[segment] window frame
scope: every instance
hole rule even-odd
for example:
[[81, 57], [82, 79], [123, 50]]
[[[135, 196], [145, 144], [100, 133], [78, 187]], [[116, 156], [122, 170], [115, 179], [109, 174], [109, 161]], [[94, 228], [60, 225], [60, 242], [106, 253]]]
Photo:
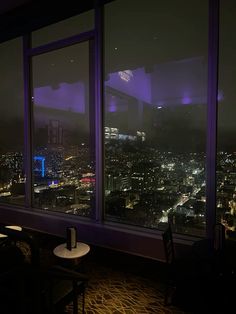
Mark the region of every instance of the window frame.
[[[53, 42], [40, 46], [32, 48], [31, 45], [31, 34], [24, 35], [23, 39], [24, 55], [24, 76], [25, 98], [25, 121], [26, 119], [25, 128], [25, 158], [26, 186], [26, 192], [27, 196], [25, 205], [27, 209], [36, 210], [41, 210], [34, 207], [33, 202], [34, 197], [33, 184], [33, 139], [34, 122], [33, 111], [33, 106], [31, 102], [32, 90], [32, 58], [36, 56], [40, 55], [85, 42], [89, 42], [89, 82], [90, 94], [92, 98], [94, 94], [93, 77], [94, 77], [92, 68], [94, 63], [93, 60], [94, 56], [93, 52], [94, 46], [93, 48], [94, 36], [94, 31], [89, 31], [83, 33]], [[90, 103], [91, 106], [91, 100]], [[93, 124], [92, 127], [93, 130]]]

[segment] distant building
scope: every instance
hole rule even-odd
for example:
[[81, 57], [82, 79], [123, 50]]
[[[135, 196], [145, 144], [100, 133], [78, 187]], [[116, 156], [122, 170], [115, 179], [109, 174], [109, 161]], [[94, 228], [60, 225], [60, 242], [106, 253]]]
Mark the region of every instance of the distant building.
[[49, 120], [48, 129], [48, 144], [55, 145], [63, 145], [63, 129], [61, 125], [60, 124], [59, 120]]
[[105, 127], [104, 130], [105, 136], [105, 140], [109, 140], [107, 139], [114, 140], [119, 140], [124, 141], [122, 140], [135, 141], [139, 141], [144, 142], [146, 139], [146, 133], [142, 131], [136, 131], [136, 134], [128, 134], [120, 133], [118, 128], [109, 127]]

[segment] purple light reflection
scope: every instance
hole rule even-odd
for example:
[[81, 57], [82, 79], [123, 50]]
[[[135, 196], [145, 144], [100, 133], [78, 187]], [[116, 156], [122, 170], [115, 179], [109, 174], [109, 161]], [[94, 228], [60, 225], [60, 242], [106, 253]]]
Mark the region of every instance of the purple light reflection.
[[187, 105], [191, 104], [192, 100], [189, 96], [185, 95], [182, 99], [182, 104]]
[[152, 81], [152, 103], [158, 106], [163, 103], [165, 107], [170, 106], [174, 106], [196, 104], [206, 104], [207, 100], [207, 67], [205, 61], [204, 63], [205, 58], [200, 56], [200, 57], [185, 59], [154, 65], [153, 69], [151, 83]]
[[86, 101], [85, 88], [85, 84], [81, 82], [77, 82], [72, 84], [64, 83], [60, 83], [58, 89], [54, 89], [50, 86], [41, 87], [37, 88], [38, 87], [34, 88], [34, 102], [36, 106], [40, 106], [50, 108], [63, 110], [82, 113], [85, 113]]
[[[191, 58], [154, 65], [151, 72], [146, 72], [144, 67], [130, 70], [126, 69], [113, 73], [108, 74], [109, 79], [105, 82], [106, 86], [110, 87], [115, 90], [135, 98], [140, 101], [148, 103], [154, 106], [163, 106], [161, 107], [197, 104], [206, 104], [207, 100], [207, 69], [205, 59], [202, 55], [199, 57]], [[108, 103], [109, 108], [109, 112], [113, 112], [117, 110], [117, 103], [115, 106], [110, 99]]]
[[108, 107], [109, 112], [116, 112], [117, 110], [117, 106], [115, 96], [111, 95], [109, 95], [108, 103], [109, 105], [109, 109]]
[[131, 71], [126, 69], [125, 70], [109, 74], [109, 80], [105, 82], [106, 85], [112, 88], [122, 92], [128, 95], [136, 98], [142, 101], [149, 103], [151, 103], [151, 78], [150, 80], [151, 75], [150, 73], [146, 73], [144, 67], [142, 67]]
[[217, 98], [218, 102], [220, 102], [224, 100], [224, 94], [222, 90], [219, 90], [218, 93]]

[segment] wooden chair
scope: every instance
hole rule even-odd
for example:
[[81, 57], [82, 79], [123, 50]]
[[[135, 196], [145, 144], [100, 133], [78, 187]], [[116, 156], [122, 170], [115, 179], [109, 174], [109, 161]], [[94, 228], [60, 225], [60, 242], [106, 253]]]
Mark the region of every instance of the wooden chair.
[[173, 238], [171, 227], [171, 226], [169, 223], [168, 226], [164, 232], [163, 231], [162, 237], [164, 246], [166, 262], [169, 266], [170, 265], [174, 262], [175, 256], [175, 251], [174, 247]]
[[165, 256], [167, 267], [167, 277], [168, 275], [167, 281], [167, 285], [165, 293], [164, 301], [165, 305], [168, 305], [172, 303], [172, 299], [176, 289], [176, 283], [174, 279], [174, 273], [173, 275], [174, 267], [175, 253], [173, 239], [172, 233], [171, 226], [169, 223], [166, 229], [162, 234]]

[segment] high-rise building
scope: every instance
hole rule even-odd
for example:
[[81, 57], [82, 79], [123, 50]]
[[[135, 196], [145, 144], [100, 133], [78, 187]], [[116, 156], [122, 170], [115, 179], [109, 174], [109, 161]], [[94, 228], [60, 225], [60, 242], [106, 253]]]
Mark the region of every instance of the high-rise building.
[[59, 120], [49, 120], [48, 129], [48, 144], [53, 145], [63, 145], [64, 143], [63, 133], [63, 129], [61, 125]]

